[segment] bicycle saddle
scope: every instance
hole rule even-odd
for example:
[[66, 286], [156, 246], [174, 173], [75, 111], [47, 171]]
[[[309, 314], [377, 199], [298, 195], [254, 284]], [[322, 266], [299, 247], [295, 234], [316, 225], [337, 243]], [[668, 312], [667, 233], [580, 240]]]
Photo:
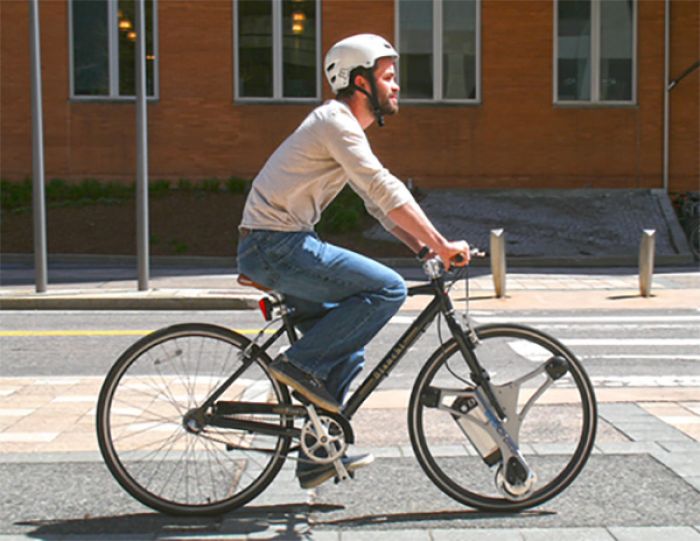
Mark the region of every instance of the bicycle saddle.
[[253, 287], [262, 291], [267, 292], [272, 291], [272, 289], [258, 283], [254, 281], [244, 274], [239, 274], [237, 281], [239, 285], [247, 287]]

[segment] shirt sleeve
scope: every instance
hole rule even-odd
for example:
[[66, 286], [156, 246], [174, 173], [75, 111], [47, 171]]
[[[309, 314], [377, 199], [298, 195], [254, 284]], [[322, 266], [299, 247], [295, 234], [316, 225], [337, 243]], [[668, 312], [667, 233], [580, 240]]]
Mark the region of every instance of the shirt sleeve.
[[350, 185], [363, 200], [368, 212], [380, 222], [385, 229], [390, 230], [396, 226], [387, 216], [390, 211], [414, 199], [411, 194], [402, 182], [385, 168], [374, 155], [364, 132], [355, 119], [347, 117], [345, 113], [338, 112], [330, 116], [325, 125], [325, 144], [332, 158], [339, 163], [348, 176]]

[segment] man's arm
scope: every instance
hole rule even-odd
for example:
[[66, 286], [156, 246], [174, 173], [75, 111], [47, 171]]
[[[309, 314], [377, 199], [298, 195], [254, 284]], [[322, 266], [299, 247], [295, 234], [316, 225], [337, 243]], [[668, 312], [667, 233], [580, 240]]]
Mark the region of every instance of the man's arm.
[[422, 243], [412, 235], [397, 225], [389, 231], [394, 236], [404, 244], [411, 250], [416, 254], [423, 248], [424, 244]]
[[391, 232], [415, 252], [419, 251], [423, 246], [427, 246], [441, 258], [448, 269], [451, 261], [456, 255], [462, 255], [467, 263], [469, 259], [469, 245], [463, 241], [450, 242], [445, 239], [436, 229], [415, 201], [410, 201], [390, 211], [387, 216], [397, 225]]

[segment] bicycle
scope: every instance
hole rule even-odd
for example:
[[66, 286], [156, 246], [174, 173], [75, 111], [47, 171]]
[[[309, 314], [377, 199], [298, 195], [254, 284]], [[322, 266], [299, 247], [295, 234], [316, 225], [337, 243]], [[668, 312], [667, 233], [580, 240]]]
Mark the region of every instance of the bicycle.
[[[594, 390], [578, 358], [557, 340], [533, 328], [512, 324], [496, 324], [474, 327], [466, 313], [460, 324], [448, 292], [460, 275], [447, 273], [439, 260], [434, 258], [422, 262], [429, 281], [409, 288], [408, 295], [427, 295], [433, 298], [348, 399], [340, 414], [320, 410], [298, 396], [294, 404], [287, 388], [269, 376], [270, 349], [284, 335], [291, 344], [298, 339], [295, 316], [279, 293], [267, 290], [259, 303], [267, 324], [253, 340], [225, 327], [201, 323], [177, 324], [145, 336], [124, 352], [108, 373], [100, 392], [97, 410], [97, 432], [101, 453], [112, 475], [128, 493], [147, 506], [169, 514], [186, 515], [221, 514], [249, 503], [271, 483], [289, 455], [302, 450], [312, 462], [335, 465], [337, 482], [349, 477], [340, 459], [355, 438], [350, 421], [357, 410], [437, 317], [446, 322], [451, 338], [443, 343], [440, 323], [438, 328], [441, 344], [417, 374], [408, 405], [408, 427], [412, 446], [420, 466], [435, 485], [459, 502], [481, 510], [514, 512], [539, 505], [562, 492], [582, 471], [594, 444], [597, 416]], [[460, 442], [445, 453], [445, 443]]]

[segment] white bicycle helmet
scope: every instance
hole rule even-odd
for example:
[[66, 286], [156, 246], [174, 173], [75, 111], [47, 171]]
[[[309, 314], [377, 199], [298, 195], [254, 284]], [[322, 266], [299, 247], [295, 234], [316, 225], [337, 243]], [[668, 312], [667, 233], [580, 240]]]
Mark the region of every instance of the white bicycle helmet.
[[377, 60], [384, 57], [398, 58], [398, 53], [387, 40], [380, 36], [372, 34], [359, 34], [344, 39], [333, 45], [326, 55], [324, 63], [325, 73], [334, 94], [350, 86], [352, 82], [350, 76], [352, 70], [359, 67], [372, 68]]

